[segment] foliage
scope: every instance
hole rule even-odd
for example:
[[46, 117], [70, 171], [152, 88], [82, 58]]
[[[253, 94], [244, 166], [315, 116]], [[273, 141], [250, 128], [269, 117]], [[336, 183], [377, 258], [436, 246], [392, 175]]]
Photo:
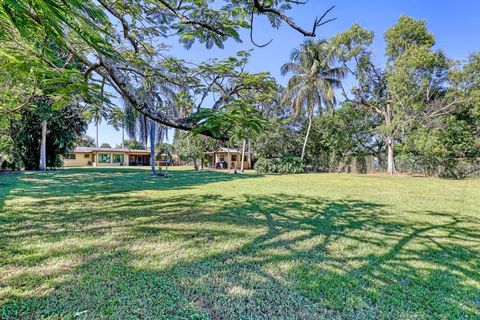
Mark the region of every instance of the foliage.
[[302, 112], [307, 115], [308, 123], [301, 155], [302, 162], [304, 159], [306, 145], [308, 141], [313, 115], [317, 108], [320, 115], [325, 109], [332, 113], [337, 102], [335, 91], [341, 88], [341, 81], [347, 73], [347, 69], [343, 66], [339, 67], [332, 66], [336, 60], [334, 52], [327, 41], [322, 41], [308, 40], [297, 49], [293, 50], [291, 56], [291, 62], [284, 64], [281, 69], [282, 74], [293, 73], [283, 94], [282, 105], [291, 105], [295, 116]]
[[102, 143], [100, 147], [101, 148], [112, 148], [110, 144], [108, 143]]
[[83, 136], [77, 138], [75, 142], [75, 146], [78, 147], [95, 147], [95, 140], [94, 138], [87, 135], [83, 135]]
[[134, 139], [130, 139], [132, 140], [125, 140], [124, 145], [125, 148], [133, 150], [143, 150], [145, 149], [145, 145], [144, 145], [140, 142]]
[[[225, 42], [230, 39], [240, 42], [240, 30], [252, 28], [254, 18], [259, 15], [267, 16], [272, 27], [277, 28], [284, 22], [305, 36], [315, 36], [318, 27], [329, 20], [323, 21], [329, 10], [320, 18], [316, 20], [312, 30], [305, 30], [288, 17], [287, 13], [292, 7], [302, 4], [287, 0], [269, 2], [228, 0], [223, 2], [189, 0], [136, 1], [112, 3], [104, 0], [51, 0], [47, 2], [40, 0], [19, 0], [0, 2], [0, 42], [22, 42], [34, 49], [31, 53], [42, 61], [38, 69], [47, 70], [52, 64], [50, 52], [41, 45], [46, 39], [80, 61], [83, 65], [76, 70], [83, 82], [77, 81], [77, 92], [81, 89], [84, 96], [96, 87], [87, 85], [101, 83], [102, 99], [107, 100], [105, 86], [116, 92], [139, 112], [163, 125], [187, 131], [193, 130], [202, 120], [201, 113], [191, 116], [202, 108], [202, 103], [220, 92], [220, 98], [212, 104], [214, 109], [221, 109], [228, 106], [232, 100], [242, 100], [242, 90], [262, 91], [255, 86], [265, 77], [262, 73], [255, 75], [245, 71], [245, 52], [240, 59], [234, 57], [221, 60], [212, 60], [193, 66], [187, 62], [168, 56], [164, 53], [166, 46], [163, 42], [166, 37], [174, 37], [188, 49], [197, 41], [209, 48], [215, 46], [223, 48]], [[144, 95], [138, 93], [139, 85], [154, 81], [165, 70], [167, 71], [163, 80], [180, 88], [195, 106], [190, 112], [182, 113], [182, 100], [175, 105], [158, 108]], [[60, 74], [66, 73], [64, 66], [57, 66], [53, 69]], [[161, 96], [162, 91], [153, 89], [153, 97]], [[17, 59], [19, 52], [10, 56]], [[212, 136], [208, 130], [201, 133]], [[93, 99], [84, 98], [89, 104]], [[256, 77], [260, 80], [249, 82]]]
[[332, 113], [336, 103], [335, 90], [341, 88], [341, 80], [345, 77], [347, 70], [343, 67], [334, 67], [332, 66], [335, 61], [335, 57], [329, 47], [328, 42], [322, 41], [308, 40], [297, 49], [294, 49], [291, 54], [291, 62], [284, 64], [281, 69], [283, 75], [293, 73], [284, 92], [283, 104], [292, 104], [293, 110], [296, 114], [304, 110], [307, 114], [312, 115], [316, 107], [320, 113], [325, 109]]
[[10, 150], [12, 157], [16, 162], [16, 167], [22, 167], [28, 170], [38, 169], [40, 158], [40, 153], [42, 113], [48, 113], [48, 128], [46, 149], [47, 151], [47, 166], [53, 168], [62, 166], [62, 157], [74, 148], [76, 142], [85, 132], [87, 128], [87, 124], [83, 117], [79, 114], [75, 107], [68, 106], [60, 110], [53, 110], [49, 104], [41, 101], [37, 102], [38, 107], [34, 107], [23, 111], [20, 118], [11, 121], [8, 134], [11, 139], [11, 148]]
[[261, 158], [257, 159], [256, 164], [255, 162], [254, 169], [259, 173], [275, 173], [282, 174], [295, 173], [299, 173], [303, 172], [303, 167], [302, 160], [297, 157], [286, 156], [281, 158], [273, 158], [269, 159], [265, 158]]
[[300, 126], [299, 122], [301, 118], [298, 118], [292, 121], [292, 119], [280, 119], [276, 117], [268, 118], [268, 123], [264, 131], [252, 140], [252, 149], [255, 160], [257, 158], [280, 158], [287, 155], [301, 155], [301, 148], [302, 138], [298, 129], [296, 128]]
[[[431, 172], [439, 172], [442, 176], [458, 178], [464, 177], [467, 173], [462, 168], [462, 162], [475, 162], [480, 155], [479, 142], [480, 125], [478, 110], [480, 103], [480, 84], [479, 80], [480, 70], [479, 56], [474, 54], [464, 63], [459, 66], [455, 66], [446, 71], [450, 86], [443, 90], [441, 99], [449, 103], [430, 106], [430, 116], [434, 113], [435, 117], [425, 118], [411, 126], [405, 136], [401, 150], [403, 157], [409, 157], [429, 168]], [[429, 108], [428, 102], [424, 102]]]
[[[347, 99], [355, 105], [364, 107], [378, 114], [382, 119], [382, 123], [374, 128], [377, 134], [387, 145], [390, 174], [394, 172], [393, 162], [395, 151], [403, 158], [410, 157], [414, 158], [428, 167], [432, 173], [440, 171], [445, 172], [447, 167], [453, 168], [456, 162], [453, 158], [465, 156], [475, 143], [472, 138], [465, 138], [478, 130], [474, 127], [461, 122], [480, 101], [474, 84], [477, 80], [471, 64], [465, 64], [465, 68], [469, 68], [472, 76], [468, 76], [441, 52], [433, 48], [435, 41], [433, 34], [427, 29], [425, 21], [418, 21], [410, 17], [402, 16], [395, 25], [385, 33], [387, 63], [383, 68], [373, 63], [372, 43], [375, 35], [356, 24], [345, 32], [334, 36], [331, 41], [339, 58], [348, 68], [350, 73], [357, 81], [350, 94], [345, 93]], [[447, 141], [460, 141], [464, 152], [453, 152], [452, 144]], [[461, 114], [459, 121], [454, 120]]]
[[381, 159], [383, 155], [385, 145], [383, 141], [379, 140], [375, 132], [381, 123], [381, 120], [378, 115], [365, 108], [359, 108], [349, 103], [346, 103], [332, 114], [314, 118], [312, 127], [311, 138], [307, 144], [306, 161], [315, 171], [332, 172], [342, 171], [342, 168], [356, 160], [369, 155], [375, 156]]
[[221, 146], [219, 141], [208, 137], [196, 134], [189, 133], [187, 132], [179, 131], [175, 133], [173, 146], [181, 161], [188, 163], [193, 164], [195, 170], [198, 170], [208, 164], [208, 159], [205, 154], [207, 152], [218, 149]]
[[158, 161], [172, 160], [173, 155], [176, 151], [174, 145], [169, 143], [160, 143], [155, 146], [155, 150], [157, 150], [156, 159]]
[[391, 61], [395, 61], [405, 54], [409, 50], [413, 48], [421, 48], [419, 47], [431, 48], [436, 43], [433, 34], [428, 31], [426, 25], [426, 20], [420, 20], [418, 21], [411, 17], [402, 15], [394, 26], [385, 32], [386, 50], [386, 54]]

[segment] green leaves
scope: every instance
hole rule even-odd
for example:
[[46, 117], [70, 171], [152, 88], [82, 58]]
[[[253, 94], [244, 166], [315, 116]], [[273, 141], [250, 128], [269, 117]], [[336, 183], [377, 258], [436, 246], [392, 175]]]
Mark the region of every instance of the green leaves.
[[341, 61], [346, 63], [351, 60], [355, 57], [359, 57], [364, 55], [368, 53], [368, 48], [373, 42], [374, 36], [374, 32], [366, 30], [357, 23], [356, 23], [346, 31], [338, 34], [332, 37], [330, 41], [333, 49]]
[[412, 47], [424, 47], [431, 48], [436, 43], [433, 34], [428, 31], [425, 20], [416, 20], [411, 17], [402, 15], [394, 26], [385, 32], [386, 50], [387, 57], [392, 61], [397, 59], [407, 50]]
[[253, 106], [244, 101], [239, 100], [235, 100], [224, 109], [220, 110], [208, 109], [202, 109], [191, 116], [191, 118], [196, 124], [192, 132], [197, 134], [201, 134], [205, 132], [210, 132], [216, 138], [221, 140], [229, 137], [244, 138], [250, 135], [254, 135], [260, 133], [266, 125], [267, 121]]
[[36, 0], [32, 1], [20, 0], [4, 0], [0, 5], [0, 38], [13, 40], [15, 36], [14, 30], [17, 30], [20, 36], [31, 43], [42, 42], [47, 38], [63, 48], [65, 46], [69, 37], [75, 36], [82, 40], [96, 50], [112, 58], [116, 55], [111, 43], [106, 39], [111, 35], [112, 27], [107, 16], [93, 1], [65, 0]]
[[281, 70], [283, 74], [294, 73], [289, 81], [282, 100], [282, 104], [287, 105], [291, 104], [296, 114], [304, 111], [311, 116], [317, 109], [321, 114], [324, 109], [333, 112], [333, 109], [336, 104], [336, 98], [334, 90], [341, 88], [341, 80], [346, 76], [347, 70], [343, 67], [335, 67], [336, 58], [328, 42], [324, 40], [319, 41], [309, 40], [296, 49], [291, 53], [292, 62], [284, 64]]

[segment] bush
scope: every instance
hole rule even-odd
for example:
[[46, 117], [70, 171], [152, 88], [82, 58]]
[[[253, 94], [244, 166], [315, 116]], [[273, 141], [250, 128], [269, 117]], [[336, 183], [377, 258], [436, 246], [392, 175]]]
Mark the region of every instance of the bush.
[[281, 174], [292, 173], [299, 173], [303, 172], [303, 166], [300, 158], [296, 157], [286, 156], [287, 157], [269, 159], [265, 158], [259, 158], [255, 164], [254, 169], [259, 173], [277, 173]]

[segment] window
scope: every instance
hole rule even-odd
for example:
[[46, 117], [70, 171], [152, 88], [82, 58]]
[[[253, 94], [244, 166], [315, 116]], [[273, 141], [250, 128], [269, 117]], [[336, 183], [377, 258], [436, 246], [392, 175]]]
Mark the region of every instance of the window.
[[236, 162], [237, 160], [237, 155], [231, 155], [231, 161], [232, 161]]
[[123, 163], [124, 161], [124, 155], [122, 154], [113, 154], [113, 163]]
[[110, 156], [112, 155], [108, 154], [98, 154], [98, 159], [99, 163], [110, 163]]
[[244, 158], [243, 162], [244, 160], [244, 162], [248, 161], [248, 156], [245, 155]]
[[90, 156], [89, 154], [85, 154], [84, 157], [85, 158], [87, 159], [91, 157]]
[[76, 155], [74, 154], [67, 154], [65, 157], [65, 159], [70, 160], [76, 160]]
[[224, 155], [221, 155], [220, 158], [220, 162], [224, 162], [225, 160], [225, 159]]

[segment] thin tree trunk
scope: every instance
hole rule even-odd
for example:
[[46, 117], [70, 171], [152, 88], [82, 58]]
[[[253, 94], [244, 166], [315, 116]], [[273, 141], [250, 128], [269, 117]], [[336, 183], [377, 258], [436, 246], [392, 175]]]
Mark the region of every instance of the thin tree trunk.
[[304, 141], [302, 149], [301, 160], [303, 162], [305, 154], [306, 147], [310, 132], [312, 123], [312, 114], [309, 114], [308, 117], [308, 125], [307, 130]]
[[386, 139], [387, 147], [387, 173], [391, 175], [395, 174], [396, 173], [394, 161], [394, 139], [391, 133], [392, 131], [391, 125], [392, 123], [392, 115], [391, 104], [389, 103], [388, 102], [386, 111], [384, 115], [385, 119], [386, 126], [389, 133]]
[[395, 168], [394, 159], [394, 146], [393, 139], [390, 137], [388, 137], [387, 140], [387, 173], [391, 175], [392, 175], [396, 172]]
[[227, 163], [228, 171], [230, 171], [231, 158], [230, 153], [230, 143], [228, 143], [228, 148], [227, 159]]
[[46, 171], [46, 140], [47, 126], [47, 122], [45, 119], [42, 123], [41, 145], [40, 152], [40, 157], [39, 170], [44, 171]]
[[153, 177], [156, 174], [155, 169], [155, 123], [152, 121], [150, 121], [150, 150], [151, 154], [150, 158], [151, 164], [151, 173]]
[[99, 143], [98, 138], [99, 137], [98, 130], [99, 124], [99, 120], [97, 117], [96, 122], [96, 145], [97, 149], [99, 147]]
[[124, 134], [124, 128], [122, 125], [122, 148], [124, 148], [124, 141], [125, 143]]
[[241, 171], [243, 174], [244, 170], [244, 161], [245, 153], [246, 143], [246, 139], [244, 139], [243, 142], [242, 152], [241, 159]]
[[248, 146], [247, 151], [248, 149], [249, 155], [247, 157], [249, 165], [249, 169], [253, 169], [252, 162], [252, 152], [251, 141], [249, 138], [248, 142]]

